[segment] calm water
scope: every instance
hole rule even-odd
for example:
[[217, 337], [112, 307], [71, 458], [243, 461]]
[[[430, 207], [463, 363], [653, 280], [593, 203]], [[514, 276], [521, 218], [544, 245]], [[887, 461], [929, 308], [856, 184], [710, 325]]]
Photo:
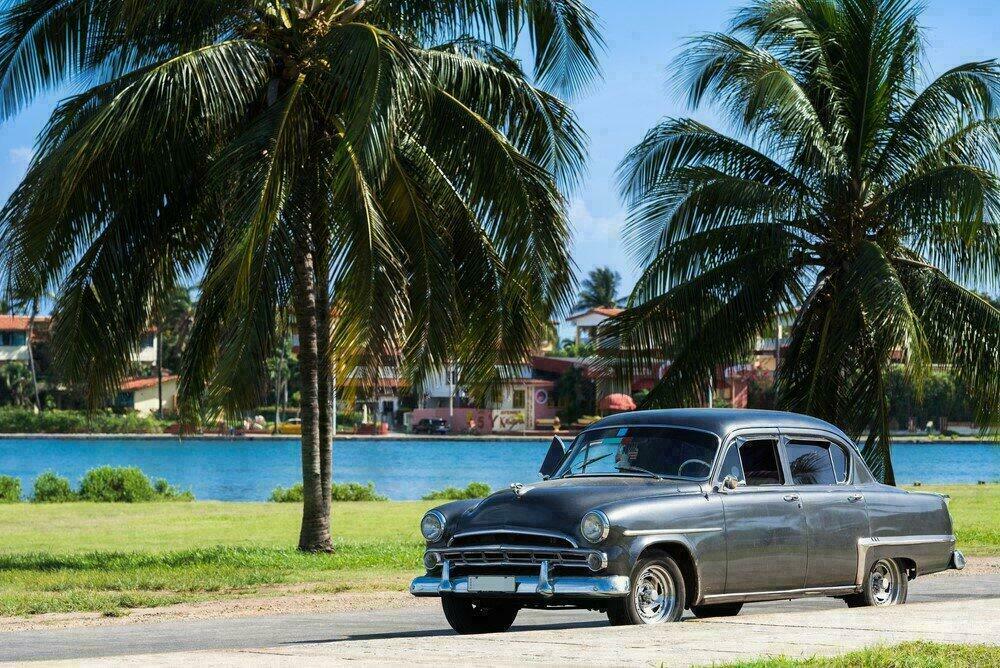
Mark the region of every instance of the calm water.
[[[300, 479], [298, 441], [288, 440], [89, 440], [67, 438], [0, 440], [0, 474], [19, 476], [27, 494], [36, 475], [50, 469], [77, 483], [85, 471], [99, 465], [137, 466], [153, 478], [162, 477], [183, 489], [190, 489], [198, 499], [239, 500], [265, 500], [276, 485], [288, 486]], [[540, 441], [349, 441], [337, 441], [334, 447], [334, 477], [336, 481], [374, 482], [377, 490], [393, 499], [417, 499], [428, 491], [450, 485], [463, 486], [472, 481], [483, 481], [498, 489], [514, 481], [532, 482], [548, 445]], [[897, 479], [901, 484], [918, 480], [928, 483], [962, 483], [1000, 480], [1000, 445], [956, 444], [900, 444], [892, 447]]]

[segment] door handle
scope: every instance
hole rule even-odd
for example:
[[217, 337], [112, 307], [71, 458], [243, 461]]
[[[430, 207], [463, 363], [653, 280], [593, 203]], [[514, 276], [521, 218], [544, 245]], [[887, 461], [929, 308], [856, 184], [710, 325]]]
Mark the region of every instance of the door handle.
[[787, 494], [783, 496], [784, 501], [789, 502], [793, 502], [798, 501], [800, 497], [799, 496], [798, 494]]
[[862, 494], [851, 494], [847, 497], [849, 502], [856, 502], [861, 500], [864, 498]]

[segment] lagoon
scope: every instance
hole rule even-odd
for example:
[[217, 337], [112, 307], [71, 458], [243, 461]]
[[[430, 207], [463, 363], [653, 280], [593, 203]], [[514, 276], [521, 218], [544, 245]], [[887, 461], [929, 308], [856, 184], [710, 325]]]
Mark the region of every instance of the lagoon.
[[[164, 478], [181, 489], [190, 489], [197, 498], [232, 501], [265, 501], [276, 486], [288, 486], [301, 479], [298, 442], [291, 439], [129, 439], [37, 438], [0, 439], [0, 474], [18, 476], [27, 495], [36, 476], [48, 469], [66, 477], [75, 485], [86, 470], [100, 465], [137, 466], [152, 478]], [[373, 482], [378, 492], [396, 500], [417, 499], [430, 490], [482, 481], [497, 489], [515, 481], [526, 482], [538, 480], [537, 468], [548, 446], [541, 440], [348, 440], [336, 440], [334, 447], [334, 479], [338, 482]], [[925, 444], [900, 443], [893, 446], [893, 460], [899, 484], [911, 484], [914, 480], [930, 484], [990, 482], [1000, 481], [1000, 444], [954, 442]]]

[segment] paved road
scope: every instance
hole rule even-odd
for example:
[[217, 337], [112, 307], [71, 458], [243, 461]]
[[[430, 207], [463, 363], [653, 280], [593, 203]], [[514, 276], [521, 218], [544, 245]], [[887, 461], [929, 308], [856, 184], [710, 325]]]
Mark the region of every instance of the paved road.
[[947, 575], [915, 580], [911, 585], [910, 605], [894, 609], [849, 610], [842, 602], [826, 598], [747, 605], [739, 617], [722, 620], [692, 620], [655, 629], [609, 628], [603, 615], [578, 611], [523, 611], [511, 633], [471, 638], [455, 636], [447, 626], [438, 606], [415, 603], [409, 607], [382, 611], [252, 617], [0, 633], [0, 661], [13, 661], [108, 658], [100, 663], [241, 665], [246, 663], [307, 664], [343, 660], [383, 662], [395, 657], [410, 664], [451, 662], [476, 663], [536, 661], [590, 663], [632, 663], [640, 661], [663, 661], [670, 665], [701, 663], [772, 652], [794, 654], [833, 653], [868, 644], [922, 638], [959, 642], [1000, 642], [1000, 575]]

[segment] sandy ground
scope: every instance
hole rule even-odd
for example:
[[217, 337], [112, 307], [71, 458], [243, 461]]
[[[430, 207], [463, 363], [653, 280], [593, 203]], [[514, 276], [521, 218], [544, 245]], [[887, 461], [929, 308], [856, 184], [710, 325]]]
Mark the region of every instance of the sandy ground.
[[[331, 612], [362, 612], [368, 610], [388, 610], [406, 607], [417, 609], [430, 607], [436, 609], [439, 605], [436, 599], [417, 599], [404, 592], [373, 591], [369, 592], [310, 593], [302, 591], [303, 587], [274, 589], [272, 594], [268, 594], [168, 606], [131, 609], [121, 616], [105, 616], [98, 612], [54, 613], [36, 615], [28, 617], [0, 617], [0, 633], [9, 632], [80, 627], [114, 626], [160, 622]], [[986, 575], [1000, 575], [1000, 556], [994, 557], [969, 557], [964, 571], [947, 571], [931, 576], [936, 579]]]

